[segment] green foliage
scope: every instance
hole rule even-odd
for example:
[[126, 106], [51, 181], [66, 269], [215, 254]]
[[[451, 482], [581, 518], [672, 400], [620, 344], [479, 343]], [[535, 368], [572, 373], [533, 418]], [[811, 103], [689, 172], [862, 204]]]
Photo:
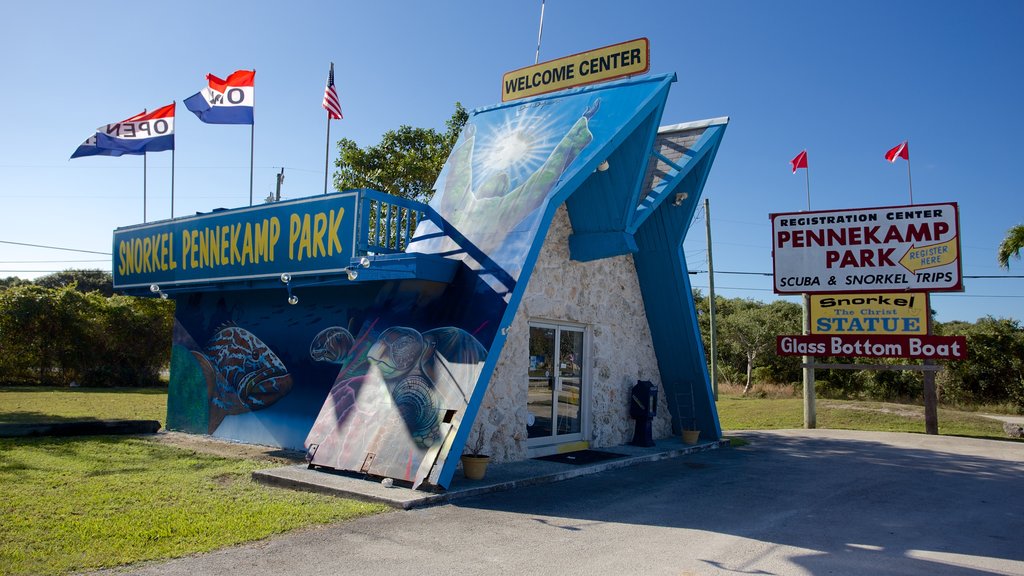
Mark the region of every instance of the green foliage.
[[[941, 402], [954, 405], [1003, 404], [1011, 403], [1024, 414], [1024, 328], [1015, 320], [987, 317], [972, 323], [959, 321], [935, 324], [934, 333], [942, 335], [963, 335], [967, 337], [969, 356], [966, 360], [942, 362], [946, 368], [937, 374]], [[747, 299], [732, 299], [716, 297], [718, 336], [718, 365], [720, 382], [746, 383], [748, 367], [752, 383], [786, 385], [801, 381], [800, 357], [775, 355], [775, 335], [796, 334], [801, 332], [800, 305], [779, 301], [769, 304]], [[866, 399], [888, 401], [916, 401], [922, 397], [923, 381], [921, 372], [904, 370], [816, 370], [816, 389], [821, 398]], [[710, 354], [709, 306], [707, 296], [694, 289], [693, 297], [706, 354]], [[826, 363], [901, 365], [916, 362], [905, 359], [850, 358], [817, 359]]]
[[1024, 412], [1024, 329], [1017, 320], [997, 319], [989, 316], [972, 325], [960, 324], [944, 327], [944, 333], [965, 335], [970, 356], [967, 360], [947, 362], [945, 371], [939, 373], [938, 379], [944, 399], [956, 403], [997, 403], [1009, 400], [1015, 403], [1019, 411]]
[[0, 291], [11, 287], [32, 284], [32, 281], [28, 280], [22, 279], [16, 276], [12, 276], [4, 278], [0, 278]]
[[77, 284], [73, 282], [57, 288], [47, 288], [36, 285], [20, 285], [0, 291], [0, 381], [7, 383], [34, 383], [48, 385], [68, 385], [74, 382], [89, 386], [150, 386], [159, 384], [159, 371], [169, 360], [171, 331], [173, 324], [173, 303], [164, 300], [114, 296], [106, 298], [96, 291], [85, 293], [76, 289]]
[[59, 288], [67, 286], [71, 286], [81, 292], [98, 292], [102, 295], [108, 297], [113, 295], [113, 281], [111, 273], [96, 269], [70, 269], [39, 277], [32, 283], [47, 288]]
[[468, 118], [468, 113], [460, 103], [456, 103], [453, 115], [446, 123], [445, 131], [441, 132], [428, 128], [416, 128], [406, 125], [384, 133], [378, 144], [361, 148], [352, 140], [343, 139], [338, 142], [339, 156], [335, 162], [334, 187], [338, 190], [368, 188], [379, 190], [393, 195], [424, 202], [429, 201], [434, 194], [433, 185]]
[[1001, 243], [997, 252], [997, 260], [1000, 266], [1009, 269], [1009, 261], [1011, 257], [1015, 257], [1016, 259], [1020, 259], [1020, 252], [1024, 247], [1024, 225], [1017, 225], [1008, 230], [1007, 235]]

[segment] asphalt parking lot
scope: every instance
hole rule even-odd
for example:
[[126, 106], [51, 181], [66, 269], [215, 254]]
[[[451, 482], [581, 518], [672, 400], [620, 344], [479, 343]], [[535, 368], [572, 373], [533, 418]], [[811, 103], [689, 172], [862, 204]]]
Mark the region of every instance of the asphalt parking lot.
[[564, 575], [813, 574], [1024, 574], [1024, 443], [956, 437], [829, 430], [735, 432], [750, 442], [746, 446], [701, 452], [548, 484], [470, 497], [448, 504], [386, 514], [292, 533], [265, 541], [193, 557], [111, 572], [152, 575], [241, 574], [251, 575], [554, 574]]

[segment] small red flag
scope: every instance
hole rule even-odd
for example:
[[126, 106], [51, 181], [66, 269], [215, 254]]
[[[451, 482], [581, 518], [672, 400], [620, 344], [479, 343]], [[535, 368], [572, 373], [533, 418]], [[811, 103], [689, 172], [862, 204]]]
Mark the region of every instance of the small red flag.
[[807, 152], [804, 150], [791, 160], [792, 170], [795, 175], [797, 169], [803, 168], [806, 169], [808, 168]]
[[909, 161], [909, 152], [908, 141], [904, 141], [904, 142], [886, 152], [885, 159], [892, 163], [899, 157]]

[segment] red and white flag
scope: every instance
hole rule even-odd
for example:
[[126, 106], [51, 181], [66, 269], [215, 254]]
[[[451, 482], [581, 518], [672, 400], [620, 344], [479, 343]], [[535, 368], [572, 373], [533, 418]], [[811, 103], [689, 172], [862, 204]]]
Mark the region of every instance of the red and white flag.
[[801, 168], [806, 169], [808, 168], [808, 163], [807, 154], [806, 150], [803, 150], [795, 157], [791, 160], [792, 172], [795, 174], [797, 170]]
[[341, 108], [334, 81], [334, 71], [333, 64], [331, 62], [329, 76], [325, 90], [322, 105], [327, 112], [329, 119], [342, 119], [343, 117]]
[[886, 152], [885, 157], [890, 163], [894, 163], [897, 158], [902, 158], [909, 161], [909, 152], [908, 141], [904, 141], [904, 142]]

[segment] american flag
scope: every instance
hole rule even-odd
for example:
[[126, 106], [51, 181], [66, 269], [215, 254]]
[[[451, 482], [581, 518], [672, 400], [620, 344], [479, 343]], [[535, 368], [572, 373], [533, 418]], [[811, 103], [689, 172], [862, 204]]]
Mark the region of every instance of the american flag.
[[334, 81], [334, 70], [333, 63], [331, 63], [329, 75], [323, 98], [322, 106], [327, 111], [329, 119], [342, 119], [343, 117], [341, 108]]

